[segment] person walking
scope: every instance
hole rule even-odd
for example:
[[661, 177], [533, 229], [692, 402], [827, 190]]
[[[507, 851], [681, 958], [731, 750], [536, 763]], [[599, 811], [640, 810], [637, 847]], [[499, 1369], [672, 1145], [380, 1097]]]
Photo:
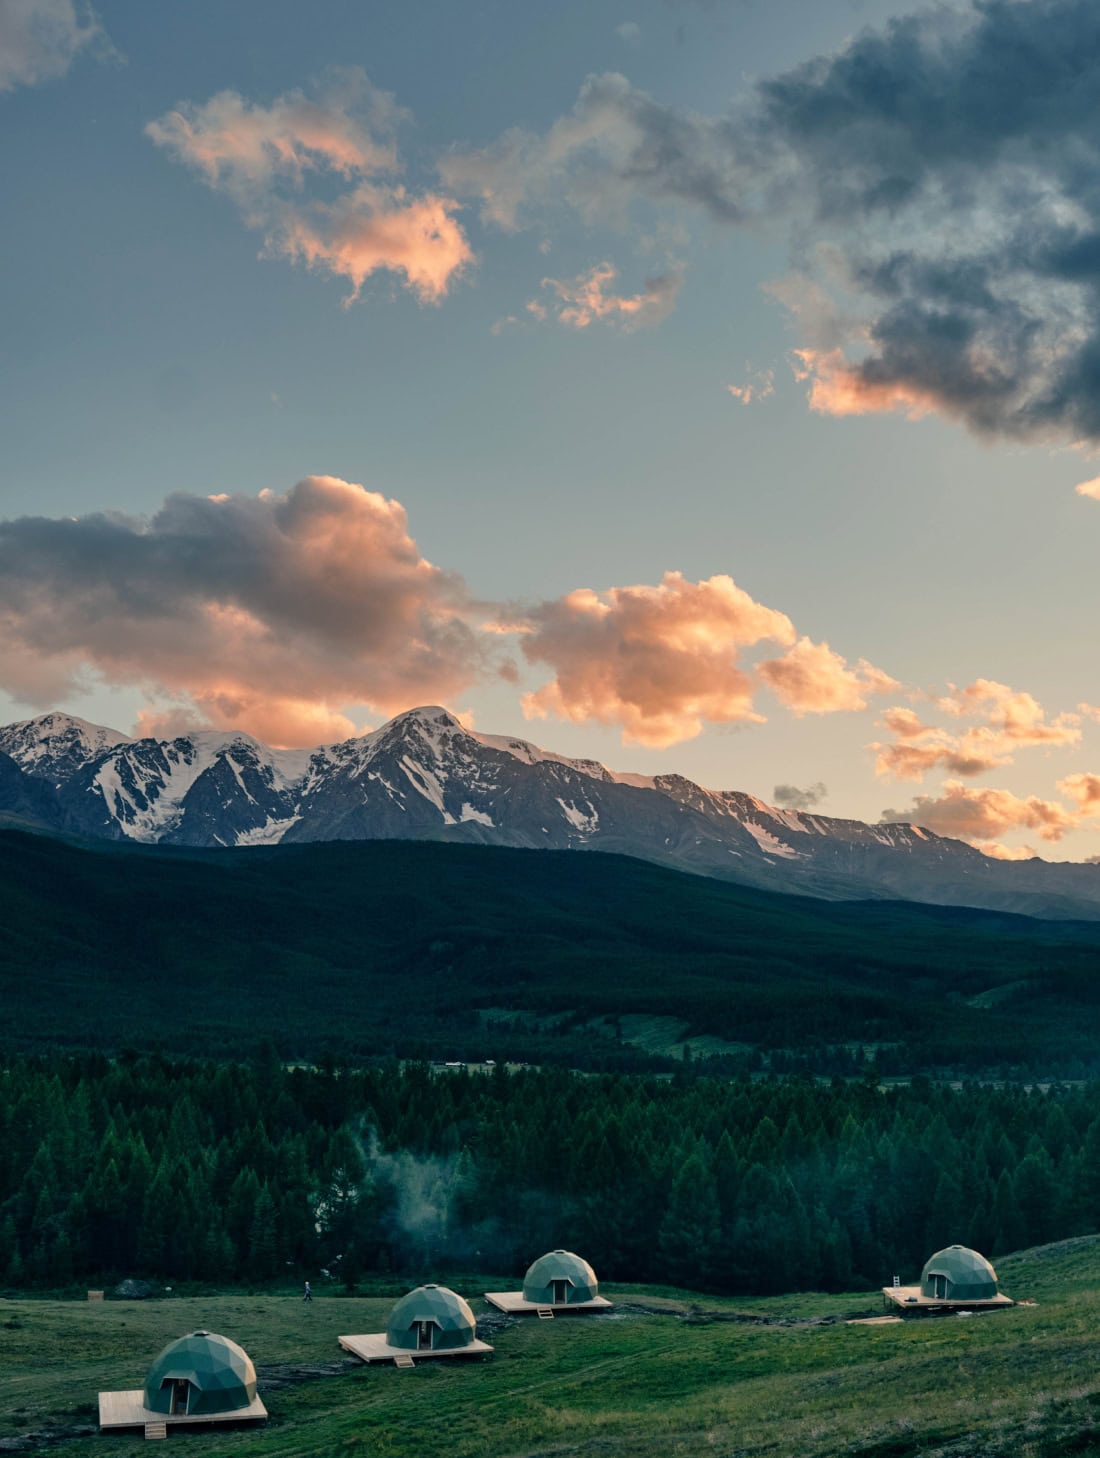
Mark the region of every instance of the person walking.
[[311, 1284], [309, 1280], [306, 1280], [304, 1286], [304, 1293], [302, 1298], [304, 1302], [312, 1303], [312, 1295]]

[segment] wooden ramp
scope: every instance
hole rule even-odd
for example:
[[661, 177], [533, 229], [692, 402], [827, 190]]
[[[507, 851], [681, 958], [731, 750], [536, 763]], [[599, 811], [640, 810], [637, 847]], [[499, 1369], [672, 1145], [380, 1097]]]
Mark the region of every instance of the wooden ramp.
[[167, 1439], [167, 1424], [163, 1421], [158, 1422], [146, 1422], [144, 1429], [144, 1435], [146, 1440]]

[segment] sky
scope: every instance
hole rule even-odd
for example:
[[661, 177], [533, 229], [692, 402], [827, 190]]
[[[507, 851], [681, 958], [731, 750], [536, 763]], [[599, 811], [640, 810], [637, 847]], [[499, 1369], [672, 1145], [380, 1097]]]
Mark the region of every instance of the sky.
[[278, 746], [336, 742], [417, 704], [444, 703], [476, 726], [642, 773], [680, 772], [701, 783], [846, 818], [910, 820], [1008, 857], [1100, 858], [1100, 692], [1094, 626], [1100, 594], [1100, 16], [1093, 0], [954, 0], [929, 7], [884, 0], [270, 0], [0, 1], [0, 722], [59, 708], [135, 734], [238, 727]]

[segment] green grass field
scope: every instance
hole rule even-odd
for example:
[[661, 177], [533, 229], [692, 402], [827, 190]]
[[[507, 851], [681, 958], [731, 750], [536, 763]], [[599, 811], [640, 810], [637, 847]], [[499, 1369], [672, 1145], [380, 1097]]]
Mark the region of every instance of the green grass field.
[[[495, 1357], [482, 1361], [424, 1364], [411, 1372], [340, 1364], [339, 1332], [382, 1330], [392, 1299], [320, 1297], [308, 1308], [292, 1293], [98, 1302], [0, 1301], [0, 1438], [93, 1424], [98, 1390], [139, 1386], [147, 1364], [167, 1340], [201, 1325], [240, 1340], [256, 1361], [271, 1420], [262, 1428], [171, 1437], [196, 1453], [315, 1458], [339, 1453], [458, 1458], [564, 1458], [568, 1456], [651, 1458], [702, 1452], [729, 1458], [814, 1458], [819, 1455], [1039, 1458], [1100, 1452], [1100, 1379], [1096, 1363], [1100, 1299], [1100, 1237], [1088, 1237], [1008, 1257], [998, 1264], [1003, 1289], [1038, 1303], [983, 1317], [926, 1319], [881, 1326], [846, 1326], [840, 1318], [879, 1310], [877, 1295], [794, 1296], [739, 1302], [627, 1286], [606, 1292], [622, 1304], [613, 1316], [517, 1322], [494, 1334]], [[87, 1436], [38, 1443], [25, 1451], [106, 1458], [137, 1452], [140, 1436]], [[338, 1370], [265, 1388], [265, 1381], [312, 1364]], [[476, 1311], [484, 1312], [479, 1283], [465, 1282]]]

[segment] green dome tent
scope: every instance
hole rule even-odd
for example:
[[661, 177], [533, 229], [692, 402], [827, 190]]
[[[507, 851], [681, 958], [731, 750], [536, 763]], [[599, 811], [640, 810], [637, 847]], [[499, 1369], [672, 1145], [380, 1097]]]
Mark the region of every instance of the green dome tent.
[[598, 1296], [598, 1282], [592, 1267], [579, 1256], [571, 1252], [559, 1249], [542, 1256], [529, 1267], [523, 1281], [523, 1300], [540, 1305], [564, 1305], [591, 1302]]
[[252, 1361], [240, 1346], [223, 1336], [199, 1330], [170, 1343], [154, 1361], [145, 1380], [144, 1399], [147, 1410], [168, 1415], [196, 1416], [222, 1414], [250, 1407], [256, 1397], [256, 1373]]
[[388, 1346], [413, 1351], [454, 1351], [470, 1346], [476, 1339], [476, 1322], [469, 1304], [460, 1296], [448, 1288], [435, 1285], [426, 1285], [417, 1288], [405, 1295], [392, 1310], [387, 1329], [386, 1338]]
[[930, 1256], [923, 1269], [920, 1288], [922, 1297], [959, 1302], [995, 1300], [999, 1294], [996, 1273], [988, 1260], [977, 1252], [959, 1245], [953, 1245]]

